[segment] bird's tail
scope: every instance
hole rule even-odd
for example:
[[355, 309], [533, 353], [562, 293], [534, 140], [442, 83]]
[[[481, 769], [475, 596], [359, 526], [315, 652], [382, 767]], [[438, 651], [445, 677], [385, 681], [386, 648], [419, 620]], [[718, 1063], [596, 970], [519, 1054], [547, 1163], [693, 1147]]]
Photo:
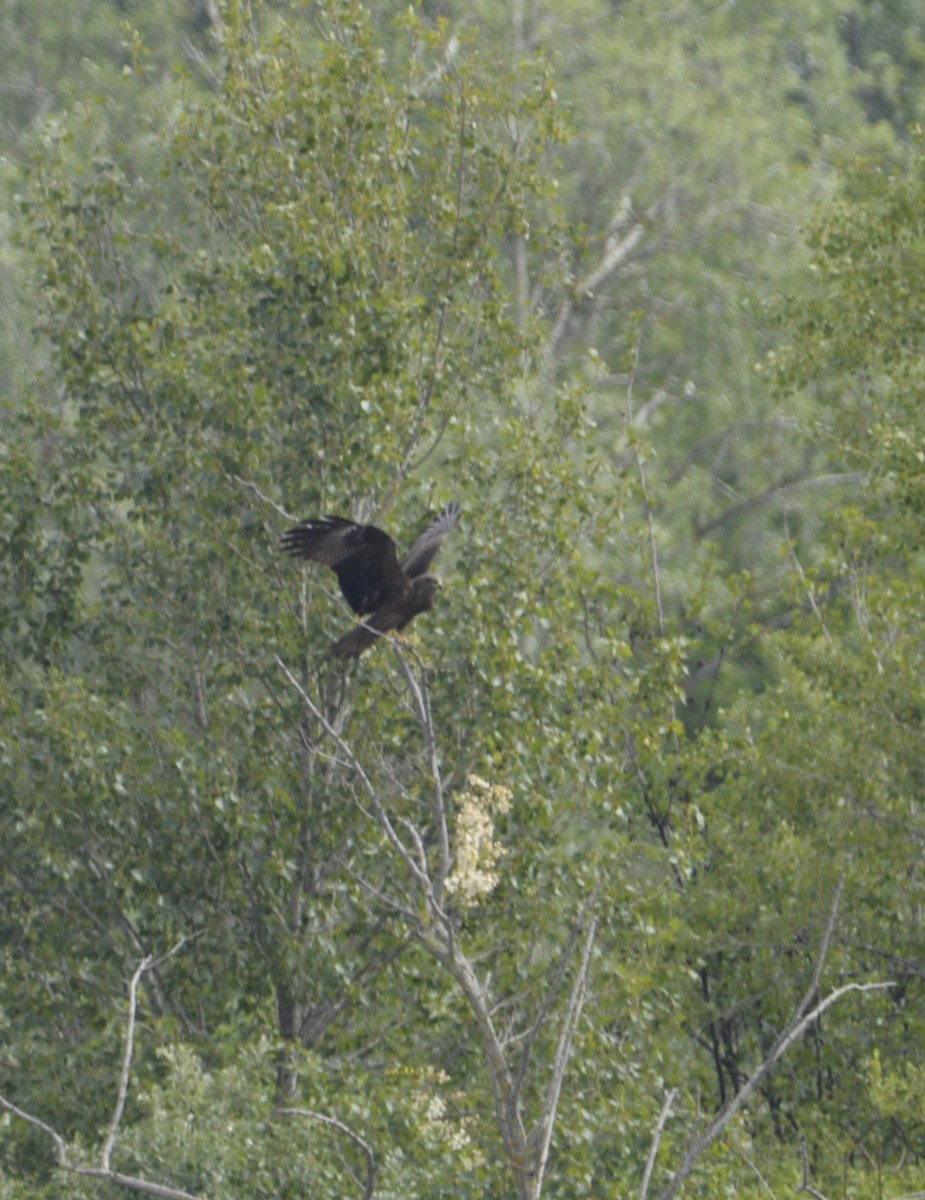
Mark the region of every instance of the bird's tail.
[[330, 645], [328, 649], [328, 654], [335, 658], [346, 659], [358, 657], [374, 644], [383, 635], [365, 623], [359, 623], [351, 631]]

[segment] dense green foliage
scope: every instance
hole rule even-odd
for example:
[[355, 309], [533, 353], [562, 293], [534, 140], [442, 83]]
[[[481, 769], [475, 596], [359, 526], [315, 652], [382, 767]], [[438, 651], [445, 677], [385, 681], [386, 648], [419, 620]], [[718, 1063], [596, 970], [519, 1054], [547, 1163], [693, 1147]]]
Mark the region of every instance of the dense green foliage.
[[[638, 1196], [651, 1147], [657, 1149], [649, 1194], [702, 1196], [782, 1194], [803, 1180], [828, 1196], [900, 1195], [914, 1187], [925, 1149], [921, 903], [923, 386], [925, 155], [903, 122], [921, 111], [918, 13], [816, 3], [692, 5], [674, 15], [643, 4], [496, 5], [365, 11], [359, 4], [114, 6], [87, 0], [66, 29], [40, 7], [3, 13], [19, 107], [9, 117], [3, 271], [19, 292], [2, 332], [0, 739], [0, 1097], [61, 1133], [71, 1166], [108, 1164], [132, 978], [144, 960], [114, 1170], [199, 1196]], [[406, 651], [382, 644], [347, 669], [322, 654], [350, 620], [327, 572], [282, 559], [277, 538], [295, 518], [332, 511], [383, 524], [406, 546], [434, 509], [460, 499], [463, 524], [440, 558], [447, 585]], [[0, 1197], [102, 1195], [112, 1184], [56, 1169], [47, 1131], [5, 1112]], [[687, 1175], [685, 1152], [773, 1052], [780, 1033], [838, 987], [893, 986], [846, 992], [805, 1028]]]

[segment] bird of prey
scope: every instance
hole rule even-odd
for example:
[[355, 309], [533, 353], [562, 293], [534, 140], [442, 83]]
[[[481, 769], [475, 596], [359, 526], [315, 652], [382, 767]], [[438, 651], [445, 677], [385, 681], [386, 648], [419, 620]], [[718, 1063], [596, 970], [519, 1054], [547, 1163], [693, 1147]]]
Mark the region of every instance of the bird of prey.
[[289, 530], [282, 538], [281, 549], [295, 556], [329, 566], [337, 575], [341, 591], [351, 607], [363, 620], [351, 631], [330, 646], [328, 653], [340, 659], [358, 657], [385, 633], [403, 630], [414, 617], [432, 607], [441, 582], [439, 576], [427, 572], [431, 562], [456, 525], [462, 509], [456, 501], [446, 505], [424, 530], [404, 557], [399, 559], [395, 543], [389, 535], [374, 525], [361, 525], [336, 515], [306, 520]]

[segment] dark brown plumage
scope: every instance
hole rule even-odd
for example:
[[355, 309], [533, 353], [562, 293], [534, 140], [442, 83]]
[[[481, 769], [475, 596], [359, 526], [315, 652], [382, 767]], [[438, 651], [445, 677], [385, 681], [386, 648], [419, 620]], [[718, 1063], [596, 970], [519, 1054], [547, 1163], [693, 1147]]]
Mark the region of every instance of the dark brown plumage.
[[422, 533], [405, 556], [399, 561], [396, 545], [390, 536], [376, 526], [357, 524], [342, 517], [330, 516], [305, 521], [291, 529], [282, 537], [281, 546], [284, 551], [298, 557], [329, 566], [337, 575], [342, 593], [353, 610], [365, 619], [350, 632], [331, 645], [328, 652], [336, 657], [350, 658], [359, 656], [383, 634], [404, 629], [413, 618], [433, 606], [440, 580], [437, 575], [428, 573], [428, 567], [458, 521], [461, 509], [456, 501], [446, 505]]

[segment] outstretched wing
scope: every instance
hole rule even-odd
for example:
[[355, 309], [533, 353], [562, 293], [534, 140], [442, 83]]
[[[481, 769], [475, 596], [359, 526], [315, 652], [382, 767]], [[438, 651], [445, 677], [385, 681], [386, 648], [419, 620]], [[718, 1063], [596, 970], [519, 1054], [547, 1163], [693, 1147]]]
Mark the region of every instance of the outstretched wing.
[[399, 563], [395, 544], [389, 535], [373, 525], [360, 525], [338, 516], [328, 516], [319, 519], [307, 520], [289, 530], [280, 541], [282, 550], [298, 557], [329, 566], [336, 572], [342, 593], [353, 610], [360, 615], [373, 613], [408, 590], [408, 581]]
[[439, 549], [447, 539], [458, 521], [462, 509], [458, 502], [454, 501], [444, 507], [418, 538], [400, 563], [401, 569], [409, 579], [413, 579], [425, 573]]

